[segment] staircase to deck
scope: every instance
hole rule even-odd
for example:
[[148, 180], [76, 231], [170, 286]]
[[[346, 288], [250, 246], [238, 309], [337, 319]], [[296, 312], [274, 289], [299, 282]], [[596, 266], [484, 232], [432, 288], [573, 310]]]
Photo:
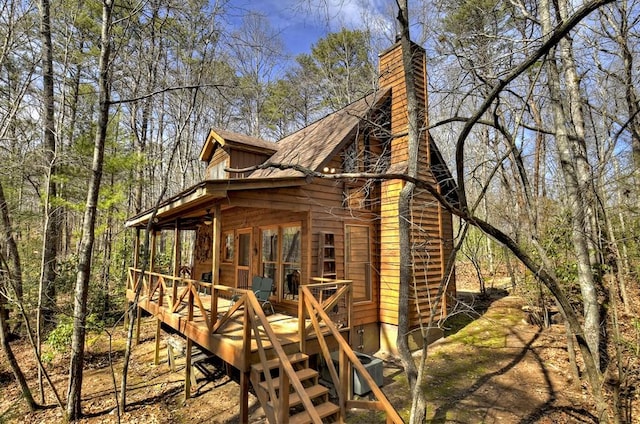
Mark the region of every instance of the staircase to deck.
[[[350, 284], [339, 288], [335, 286], [330, 288], [328, 297], [318, 296], [312, 292], [313, 285], [300, 287], [299, 310], [300, 336], [300, 352], [285, 354], [275, 334], [261, 309], [254, 304], [254, 300], [249, 296], [247, 304], [251, 310], [251, 330], [258, 346], [260, 361], [251, 365], [250, 380], [256, 394], [270, 423], [297, 424], [332, 422], [345, 422], [347, 410], [353, 408], [373, 409], [386, 412], [387, 422], [402, 423], [402, 420], [340, 332], [338, 327], [330, 317], [327, 311], [335, 310], [338, 303], [350, 294]], [[329, 388], [319, 383], [319, 372], [309, 366], [309, 356], [305, 353], [306, 340], [310, 334], [316, 338], [337, 396], [337, 404], [329, 400]], [[375, 400], [351, 400], [351, 382], [354, 368], [367, 383]], [[328, 336], [338, 344], [337, 369], [329, 347]], [[269, 352], [263, 347], [270, 344]], [[308, 316], [310, 323], [306, 324]]]
[[[312, 423], [311, 414], [303, 408], [303, 397], [308, 397], [318, 417], [323, 420], [338, 421], [340, 414], [340, 407], [329, 401], [329, 388], [319, 384], [319, 372], [309, 367], [309, 357], [301, 352], [287, 356], [287, 361], [291, 363], [297, 377], [304, 388], [304, 394], [296, 393], [286, 375], [280, 375], [279, 369], [281, 363], [280, 359], [273, 359], [264, 364], [260, 363], [252, 365], [251, 376], [251, 382], [265, 412], [270, 422], [288, 422], [292, 424]], [[269, 389], [273, 386], [273, 391]]]

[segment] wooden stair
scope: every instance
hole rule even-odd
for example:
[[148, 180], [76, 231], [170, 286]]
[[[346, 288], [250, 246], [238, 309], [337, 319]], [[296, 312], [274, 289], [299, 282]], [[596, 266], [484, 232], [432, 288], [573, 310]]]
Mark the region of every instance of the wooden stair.
[[[304, 393], [297, 393], [290, 383], [288, 397], [288, 410], [284, 414], [277, 409], [280, 402], [280, 367], [281, 363], [278, 358], [269, 360], [265, 364], [261, 363], [253, 364], [251, 371], [251, 382], [270, 423], [278, 423], [282, 421], [281, 417], [285, 414], [290, 424], [305, 424], [313, 422], [309, 414], [303, 407], [303, 397], [310, 399], [318, 415], [324, 420], [337, 421], [341, 408], [328, 400], [329, 389], [318, 383], [319, 373], [309, 367], [308, 355], [301, 353], [295, 353], [287, 356], [287, 359], [295, 370], [295, 374], [305, 388]], [[271, 383], [278, 399], [271, 399], [267, 374], [271, 377]]]

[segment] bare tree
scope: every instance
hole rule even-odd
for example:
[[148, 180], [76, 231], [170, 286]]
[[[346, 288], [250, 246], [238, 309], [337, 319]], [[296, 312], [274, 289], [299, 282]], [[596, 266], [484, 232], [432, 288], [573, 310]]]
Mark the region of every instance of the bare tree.
[[77, 277], [74, 292], [74, 315], [72, 345], [67, 396], [67, 405], [66, 412], [70, 420], [77, 420], [81, 415], [81, 400], [83, 372], [88, 289], [91, 270], [91, 264], [93, 245], [95, 237], [95, 227], [98, 198], [102, 176], [105, 146], [109, 117], [111, 74], [110, 76], [112, 11], [114, 4], [113, 0], [103, 0], [102, 8], [101, 45], [99, 67], [99, 114], [95, 137], [92, 172], [87, 193], [86, 207], [83, 222], [82, 240], [80, 245]]
[[12, 298], [10, 288], [15, 286], [15, 281], [16, 277], [12, 270], [21, 274], [20, 262], [16, 243], [12, 234], [11, 223], [5, 198], [2, 184], [0, 181], [0, 212], [6, 240], [4, 241], [8, 244], [10, 256], [13, 258], [11, 266], [7, 261], [0, 250], [0, 343], [14, 375], [16, 381], [21, 388], [22, 394], [27, 403], [28, 407], [32, 411], [36, 409], [37, 405], [30, 390], [25, 377], [14, 355], [8, 340], [9, 332], [9, 328], [7, 320], [9, 316], [7, 306], [8, 300]]

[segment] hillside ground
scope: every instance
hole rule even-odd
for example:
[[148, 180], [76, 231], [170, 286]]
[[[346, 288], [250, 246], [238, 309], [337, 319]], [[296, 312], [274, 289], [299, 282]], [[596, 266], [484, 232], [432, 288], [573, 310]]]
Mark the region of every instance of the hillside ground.
[[[564, 325], [554, 325], [544, 331], [526, 322], [522, 299], [499, 291], [480, 302], [477, 295], [460, 292], [461, 298], [474, 305], [480, 316], [461, 315], [447, 324], [449, 329], [446, 337], [430, 346], [426, 363], [427, 377], [424, 389], [429, 400], [428, 417], [431, 423], [596, 423], [588, 393], [572, 375], [568, 367]], [[140, 344], [135, 347], [130, 367], [127, 411], [120, 416], [120, 423], [238, 423], [239, 385], [225, 373], [222, 364], [210, 362], [197, 370], [197, 388], [189, 402], [183, 403], [183, 366], [171, 373], [163, 347], [160, 366], [153, 366], [155, 324], [151, 318], [143, 319]], [[109, 359], [111, 355], [116, 382], [120, 382], [125, 332], [123, 328], [113, 330], [112, 343], [105, 332], [90, 337], [83, 386], [83, 411], [85, 416], [80, 422], [85, 424], [114, 423], [119, 422], [115, 407], [115, 390]], [[61, 409], [55, 407], [51, 391], [45, 386], [47, 409], [29, 413], [21, 399], [5, 360], [0, 363], [0, 423], [55, 423], [64, 421]], [[409, 409], [409, 389], [398, 361], [390, 355], [380, 354], [385, 361], [384, 392], [406, 420]], [[31, 348], [25, 341], [16, 341], [13, 347], [36, 395], [36, 369]], [[59, 393], [64, 397], [67, 383], [68, 356], [58, 355], [48, 365], [48, 370]], [[376, 413], [351, 413], [348, 421], [359, 423], [384, 422], [384, 418]], [[255, 423], [266, 422], [256, 398], [251, 396], [250, 420]], [[635, 420], [639, 419], [637, 397], [632, 404]]]

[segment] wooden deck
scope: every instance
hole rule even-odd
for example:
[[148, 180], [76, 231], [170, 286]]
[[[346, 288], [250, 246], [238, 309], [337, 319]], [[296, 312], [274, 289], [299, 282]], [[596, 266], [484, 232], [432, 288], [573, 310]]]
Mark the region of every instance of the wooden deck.
[[[402, 420], [349, 345], [342, 333], [350, 330], [352, 296], [350, 281], [331, 280], [300, 286], [297, 318], [277, 312], [267, 317], [253, 292], [182, 278], [130, 269], [127, 285], [127, 298], [157, 318], [156, 343], [156, 363], [158, 359], [160, 324], [165, 323], [186, 337], [185, 400], [190, 397], [191, 365], [192, 346], [194, 342], [240, 371], [240, 421], [248, 421], [249, 397], [249, 385], [253, 386], [270, 423], [322, 423], [324, 418], [343, 423], [347, 409], [358, 408], [381, 410], [386, 413], [388, 422], [400, 423]], [[310, 367], [309, 356], [317, 353], [323, 358], [338, 396], [337, 405], [328, 398], [328, 388], [319, 384], [319, 371]], [[351, 393], [352, 376], [354, 369], [364, 378], [377, 400], [353, 400]], [[334, 364], [331, 351], [339, 351], [338, 364]]]
[[[209, 352], [241, 371], [248, 371], [251, 365], [260, 362], [258, 341], [255, 336], [245, 340], [246, 321], [244, 308], [234, 308], [235, 302], [230, 299], [239, 299], [247, 291], [223, 286], [213, 286], [209, 283], [169, 276], [157, 273], [146, 273], [143, 279], [139, 270], [130, 269], [127, 298], [132, 303], [136, 294], [134, 280], [142, 284], [138, 303], [139, 307]], [[300, 352], [301, 334], [305, 335], [304, 345], [307, 353], [311, 355], [321, 351], [310, 318], [306, 318], [301, 324], [299, 318], [277, 312], [266, 317], [286, 354]], [[337, 312], [331, 313], [341, 332], [348, 332], [349, 328], [348, 298], [344, 297], [338, 304]], [[271, 349], [272, 343], [264, 332], [260, 332], [260, 342], [265, 351]], [[326, 292], [335, 292], [336, 283], [323, 283], [327, 286]], [[329, 347], [337, 347], [337, 342], [328, 337]], [[245, 351], [245, 342], [250, 343], [250, 356]], [[318, 293], [324, 292], [318, 287]]]

